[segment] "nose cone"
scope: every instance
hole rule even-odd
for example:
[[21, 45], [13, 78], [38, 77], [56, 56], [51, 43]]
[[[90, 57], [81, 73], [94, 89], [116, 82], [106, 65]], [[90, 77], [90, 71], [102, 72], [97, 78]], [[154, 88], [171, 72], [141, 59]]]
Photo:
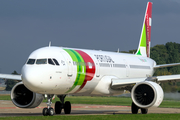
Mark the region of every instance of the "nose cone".
[[[44, 90], [43, 89], [43, 88], [41, 80], [42, 80], [45, 75], [42, 75], [42, 71], [38, 68], [36, 68], [33, 66], [24, 65], [22, 69], [22, 80], [25, 86], [30, 90], [34, 92], [38, 92], [37, 93]], [[41, 78], [38, 77], [42, 76], [41, 77]]]

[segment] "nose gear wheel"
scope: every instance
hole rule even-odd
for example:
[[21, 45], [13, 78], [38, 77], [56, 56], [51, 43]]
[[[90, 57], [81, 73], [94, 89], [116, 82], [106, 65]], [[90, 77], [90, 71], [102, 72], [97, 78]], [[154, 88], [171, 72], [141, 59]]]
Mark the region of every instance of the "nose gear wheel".
[[42, 112], [44, 116], [49, 116], [47, 115], [52, 116], [54, 115], [54, 110], [51, 106], [52, 102], [52, 97], [55, 95], [48, 95], [47, 98], [47, 107], [43, 109], [43, 112]]

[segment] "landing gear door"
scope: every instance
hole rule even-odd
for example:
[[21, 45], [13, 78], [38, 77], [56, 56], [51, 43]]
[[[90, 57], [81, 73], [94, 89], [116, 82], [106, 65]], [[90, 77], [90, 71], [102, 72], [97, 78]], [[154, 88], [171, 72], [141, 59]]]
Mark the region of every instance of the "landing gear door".
[[68, 69], [67, 75], [68, 77], [72, 77], [73, 73], [73, 62], [71, 58], [67, 53], [62, 51], [61, 53], [63, 56]]

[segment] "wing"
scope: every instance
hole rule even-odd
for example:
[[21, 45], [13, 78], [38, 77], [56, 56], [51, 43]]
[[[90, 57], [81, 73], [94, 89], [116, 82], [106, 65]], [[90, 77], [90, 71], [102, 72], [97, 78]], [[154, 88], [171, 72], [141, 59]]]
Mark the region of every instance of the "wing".
[[17, 75], [9, 74], [0, 74], [0, 78], [5, 79], [19, 80], [23, 80], [21, 78], [21, 75]]
[[173, 63], [171, 64], [167, 64], [157, 65], [152, 68], [156, 69], [159, 68], [168, 67], [180, 65], [180, 63]]
[[131, 89], [136, 83], [146, 81], [154, 81], [158, 82], [171, 81], [180, 81], [180, 75], [166, 75], [162, 76], [157, 76], [151, 77], [137, 78], [121, 79], [112, 79], [111, 86], [111, 88], [116, 90], [118, 89], [122, 89], [131, 90]]

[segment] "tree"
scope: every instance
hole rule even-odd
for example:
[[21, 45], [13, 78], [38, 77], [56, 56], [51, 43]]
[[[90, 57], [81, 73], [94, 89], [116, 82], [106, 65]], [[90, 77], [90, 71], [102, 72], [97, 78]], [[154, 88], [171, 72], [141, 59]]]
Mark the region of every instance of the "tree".
[[[168, 53], [168, 52], [165, 46], [163, 45], [157, 45], [151, 48], [150, 57], [154, 60], [155, 60], [157, 65], [162, 64], [167, 64], [167, 60], [169, 56]], [[160, 68], [162, 69], [157, 69], [154, 74], [156, 76], [162, 75], [166, 75], [166, 72], [168, 74], [172, 74], [170, 73], [169, 72], [167, 68]]]
[[[179, 63], [180, 61], [179, 56], [180, 58], [178, 47], [180, 46], [176, 43], [168, 42], [169, 43], [165, 43], [167, 44], [165, 45], [167, 49], [169, 56], [167, 62], [168, 63]], [[179, 74], [180, 72], [180, 66], [177, 66], [173, 67], [169, 67], [168, 70], [170, 72], [173, 74]]]

